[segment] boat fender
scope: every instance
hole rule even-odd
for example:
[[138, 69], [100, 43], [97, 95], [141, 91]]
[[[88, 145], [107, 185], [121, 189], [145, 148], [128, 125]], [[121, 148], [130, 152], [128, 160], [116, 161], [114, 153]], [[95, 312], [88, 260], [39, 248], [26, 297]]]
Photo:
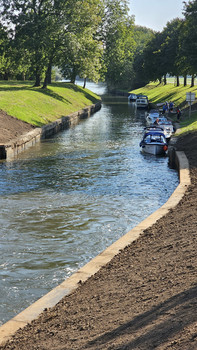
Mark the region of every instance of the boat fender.
[[168, 150], [168, 146], [166, 145], [164, 145], [163, 148], [164, 151], [167, 151]]

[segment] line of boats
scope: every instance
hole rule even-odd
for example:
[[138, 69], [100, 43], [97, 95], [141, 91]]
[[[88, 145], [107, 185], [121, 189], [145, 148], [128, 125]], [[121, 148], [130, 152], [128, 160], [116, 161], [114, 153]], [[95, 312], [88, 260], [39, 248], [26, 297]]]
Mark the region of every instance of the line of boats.
[[172, 122], [169, 120], [157, 110], [150, 110], [146, 117], [146, 122], [147, 126], [144, 130], [143, 138], [142, 139], [140, 143], [140, 146], [142, 150], [142, 152], [148, 153], [154, 155], [167, 155], [168, 149], [168, 144], [171, 137], [174, 132], [174, 128]]
[[[146, 122], [147, 126], [144, 130], [143, 138], [141, 142], [140, 141], [140, 146], [143, 152], [155, 155], [166, 155], [168, 151], [168, 144], [171, 137], [174, 132], [174, 128], [172, 122], [166, 118], [166, 116], [162, 114], [160, 110], [156, 109], [151, 109], [148, 113], [146, 117]], [[149, 105], [148, 97], [144, 95], [129, 94], [128, 98], [128, 102], [136, 105], [137, 108], [142, 108], [148, 109]]]
[[137, 108], [148, 108], [149, 104], [148, 97], [146, 95], [142, 95], [130, 94], [128, 97], [128, 102], [131, 103], [136, 103]]

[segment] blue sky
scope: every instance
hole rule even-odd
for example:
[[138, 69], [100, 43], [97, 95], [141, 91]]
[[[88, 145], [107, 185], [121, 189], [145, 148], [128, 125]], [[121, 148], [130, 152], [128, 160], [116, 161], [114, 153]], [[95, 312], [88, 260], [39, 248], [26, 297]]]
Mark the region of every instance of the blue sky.
[[162, 31], [163, 27], [170, 21], [175, 18], [180, 17], [178, 18], [183, 18], [182, 12], [183, 8], [183, 0], [129, 0], [130, 14], [135, 15], [135, 24], [147, 27], [157, 31]]

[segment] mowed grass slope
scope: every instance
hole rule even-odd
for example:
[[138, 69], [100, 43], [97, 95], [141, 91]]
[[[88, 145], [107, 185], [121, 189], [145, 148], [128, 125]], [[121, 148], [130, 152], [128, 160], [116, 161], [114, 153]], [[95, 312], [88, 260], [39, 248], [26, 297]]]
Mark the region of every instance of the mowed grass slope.
[[177, 106], [184, 105], [186, 102], [186, 93], [189, 92], [195, 92], [197, 97], [197, 86], [195, 86], [191, 88], [189, 86], [183, 87], [185, 86], [181, 85], [178, 87], [174, 86], [174, 84], [169, 84], [165, 85], [156, 83], [150, 83], [143, 87], [132, 91], [130, 92], [137, 94], [143, 94], [148, 96], [150, 102], [155, 103], [153, 104], [160, 103], [167, 101], [173, 101], [176, 107]]
[[37, 88], [33, 87], [31, 82], [8, 82], [0, 81], [0, 109], [4, 111], [8, 114], [21, 120], [36, 126], [41, 126], [54, 121], [63, 116], [66, 116], [93, 104], [99, 101], [100, 97], [88, 90], [70, 83], [52, 83], [47, 89]]
[[[191, 116], [189, 118], [189, 111], [188, 104], [186, 101], [186, 93], [191, 92], [196, 94], [196, 100], [197, 98], [197, 87], [196, 85], [193, 87], [180, 85], [179, 87], [174, 86], [174, 84], [169, 84], [165, 85], [156, 83], [151, 83], [141, 88], [131, 91], [131, 93], [147, 95], [149, 99], [153, 104], [162, 103], [166, 101], [170, 101], [174, 102], [175, 106], [180, 106], [182, 109], [182, 116], [180, 122], [180, 133], [190, 132], [197, 131], [197, 111], [192, 112]], [[176, 119], [176, 116], [173, 118]]]

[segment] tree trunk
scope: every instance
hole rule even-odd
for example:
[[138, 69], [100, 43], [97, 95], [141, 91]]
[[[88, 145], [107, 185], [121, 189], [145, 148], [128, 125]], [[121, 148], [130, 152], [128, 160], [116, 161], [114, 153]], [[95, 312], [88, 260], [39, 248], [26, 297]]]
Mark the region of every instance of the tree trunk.
[[187, 75], [184, 75], [184, 86], [187, 86]]
[[52, 76], [51, 78], [52, 72], [52, 65], [50, 62], [49, 65], [48, 70], [49, 68], [48, 75], [48, 84], [51, 84], [52, 80]]
[[45, 76], [44, 82], [42, 88], [44, 88], [42, 89], [47, 88], [48, 80], [47, 70], [48, 71], [47, 69]]
[[191, 87], [194, 87], [194, 75], [192, 75], [191, 82]]
[[176, 85], [177, 87], [180, 86], [179, 76], [177, 76], [176, 79]]
[[167, 85], [167, 79], [165, 74], [164, 77], [164, 85]]
[[51, 83], [51, 63], [49, 63], [45, 76], [45, 78], [42, 88], [47, 88], [47, 85]]
[[86, 78], [84, 78], [84, 82], [83, 89], [85, 89], [86, 83]]
[[4, 75], [4, 76], [3, 80], [8, 81], [9, 79], [9, 73], [7, 71]]
[[75, 84], [76, 77], [77, 75], [76, 70], [77, 69], [73, 68], [71, 76], [71, 83]]
[[36, 78], [35, 82], [34, 87], [39, 87], [41, 85], [41, 81], [40, 76], [39, 69], [36, 69], [36, 71], [35, 78]]

